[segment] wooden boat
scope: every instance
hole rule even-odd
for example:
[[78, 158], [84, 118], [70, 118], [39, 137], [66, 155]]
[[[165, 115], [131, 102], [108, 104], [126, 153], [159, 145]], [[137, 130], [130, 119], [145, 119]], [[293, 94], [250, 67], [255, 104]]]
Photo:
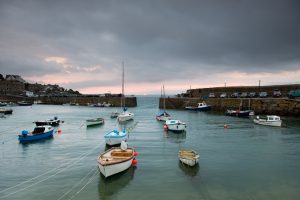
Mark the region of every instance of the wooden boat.
[[253, 122], [257, 124], [269, 126], [281, 127], [282, 123], [282, 121], [279, 116], [273, 115], [269, 115], [265, 116], [257, 116], [257, 117], [253, 119]]
[[[127, 144], [125, 142], [122, 142], [121, 147], [114, 147], [106, 151], [100, 155], [97, 159], [98, 166], [101, 172], [105, 178], [121, 172], [127, 170], [132, 164], [132, 162], [134, 158], [135, 152], [133, 148], [127, 148]], [[126, 144], [126, 148], [123, 147], [124, 143]]]
[[37, 125], [35, 126], [45, 126], [43, 125], [58, 126], [60, 124], [60, 120], [56, 117], [55, 117], [52, 119], [40, 121], [37, 121], [33, 122]]
[[199, 102], [197, 107], [188, 106], [184, 108], [187, 110], [200, 111], [209, 111], [211, 110], [211, 106], [206, 104], [204, 101], [200, 103]]
[[18, 140], [21, 142], [32, 141], [39, 140], [51, 137], [53, 137], [54, 129], [53, 127], [49, 126], [36, 126], [33, 131], [29, 133], [28, 131], [24, 130], [22, 132], [19, 136], [18, 134]]
[[168, 130], [178, 132], [185, 131], [187, 126], [186, 127], [186, 123], [182, 122], [179, 120], [167, 120], [165, 124], [165, 125], [167, 129]]
[[125, 141], [126, 142], [128, 138], [128, 133], [125, 129], [121, 131], [114, 130], [109, 132], [110, 133], [105, 134], [104, 139], [105, 137], [106, 144], [111, 145], [121, 144], [122, 141]]
[[198, 153], [192, 150], [180, 150], [178, 153], [179, 160], [183, 163], [190, 166], [195, 166], [199, 161], [199, 157], [200, 157]]
[[93, 118], [95, 119], [90, 119], [86, 120], [86, 126], [88, 127], [93, 126], [100, 125], [104, 123], [104, 119], [102, 118]]
[[231, 109], [227, 109], [225, 113], [225, 115], [229, 116], [242, 117], [247, 117], [252, 116], [254, 115], [254, 111], [250, 110], [241, 110], [239, 109], [235, 110]]
[[10, 108], [0, 108], [0, 113], [7, 114], [12, 114], [13, 110]]

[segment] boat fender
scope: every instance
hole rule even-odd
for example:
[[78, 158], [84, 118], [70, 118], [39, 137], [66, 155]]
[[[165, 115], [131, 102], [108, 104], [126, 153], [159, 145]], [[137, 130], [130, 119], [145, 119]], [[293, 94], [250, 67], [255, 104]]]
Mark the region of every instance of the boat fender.
[[132, 160], [132, 165], [137, 165], [138, 161], [135, 159]]
[[135, 157], [138, 156], [138, 152], [135, 151], [134, 154]]
[[169, 128], [167, 127], [169, 126], [165, 125], [163, 126], [164, 130], [167, 130]]
[[127, 143], [124, 141], [122, 141], [120, 147], [124, 152], [127, 148]]

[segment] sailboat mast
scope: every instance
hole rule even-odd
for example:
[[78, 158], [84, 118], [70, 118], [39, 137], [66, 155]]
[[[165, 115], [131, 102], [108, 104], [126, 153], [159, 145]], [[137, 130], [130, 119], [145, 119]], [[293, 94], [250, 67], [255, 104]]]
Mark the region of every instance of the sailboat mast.
[[122, 63], [122, 104], [121, 102], [123, 108], [124, 106], [125, 108], [125, 102], [124, 87], [124, 60]]
[[165, 89], [163, 84], [163, 108], [165, 112], [166, 103], [165, 105]]

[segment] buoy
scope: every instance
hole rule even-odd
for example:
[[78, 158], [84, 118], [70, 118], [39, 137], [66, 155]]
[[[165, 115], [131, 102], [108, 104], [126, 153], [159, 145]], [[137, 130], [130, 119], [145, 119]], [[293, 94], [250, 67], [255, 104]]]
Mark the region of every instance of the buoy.
[[163, 126], [164, 130], [167, 130], [169, 128], [167, 127], [169, 126], [165, 125]]
[[58, 129], [57, 132], [60, 133], [61, 133], [61, 129]]
[[224, 126], [225, 130], [227, 128], [227, 124], [225, 122]]
[[137, 165], [138, 161], [135, 159], [133, 159], [132, 162], [133, 165]]
[[138, 156], [138, 152], [135, 151], [134, 154], [135, 157]]

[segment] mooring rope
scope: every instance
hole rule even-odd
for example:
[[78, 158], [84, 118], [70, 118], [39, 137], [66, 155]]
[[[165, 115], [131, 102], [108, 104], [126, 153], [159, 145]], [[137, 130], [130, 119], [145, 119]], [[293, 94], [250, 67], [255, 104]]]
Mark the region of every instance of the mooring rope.
[[89, 184], [96, 178], [99, 173], [99, 172], [97, 169], [95, 172], [84, 186], [72, 196], [69, 200], [71, 200], [76, 196]]
[[[89, 175], [90, 177], [91, 172], [94, 172], [94, 174], [97, 169], [92, 168], [87, 175], [86, 175], [76, 184], [70, 189], [66, 192], [59, 198], [56, 200], [60, 200], [61, 199], [68, 194], [75, 188], [81, 184]], [[91, 178], [93, 176], [92, 174]]]
[[[22, 188], [6, 195], [1, 197], [0, 198], [4, 198], [12, 195], [22, 191], [37, 184], [45, 181], [67, 169], [73, 166], [88, 155], [97, 148], [99, 147], [97, 146], [92, 149], [92, 150], [87, 153], [83, 154], [71, 165], [56, 172], [56, 173], [49, 176], [39, 181], [27, 186], [28, 187]], [[16, 187], [24, 184], [35, 179], [51, 172], [49, 171], [43, 174], [36, 177], [30, 179], [14, 186], [1, 191], [0, 192], [0, 193], [4, 193], [3, 192]], [[74, 160], [72, 160], [66, 164], [64, 165], [66, 166]], [[58, 168], [60, 167], [54, 169], [60, 169]], [[55, 170], [53, 169], [53, 170], [50, 171], [53, 171]]]

